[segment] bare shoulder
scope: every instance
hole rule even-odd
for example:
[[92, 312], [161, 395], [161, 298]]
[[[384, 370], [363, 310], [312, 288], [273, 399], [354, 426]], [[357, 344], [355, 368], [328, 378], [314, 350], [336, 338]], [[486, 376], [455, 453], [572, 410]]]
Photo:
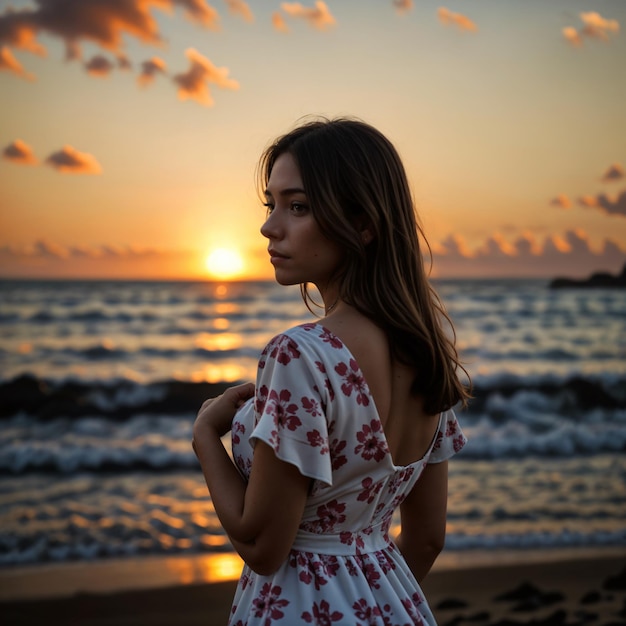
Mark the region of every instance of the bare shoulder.
[[388, 340], [385, 331], [371, 320], [352, 308], [346, 308], [322, 320], [322, 324], [330, 331], [341, 340], [354, 357], [363, 374], [373, 396], [381, 417], [386, 415], [390, 401], [392, 366]]
[[361, 365], [370, 360], [389, 362], [389, 347], [386, 332], [370, 319], [352, 308], [347, 308], [322, 320], [322, 324], [343, 342]]

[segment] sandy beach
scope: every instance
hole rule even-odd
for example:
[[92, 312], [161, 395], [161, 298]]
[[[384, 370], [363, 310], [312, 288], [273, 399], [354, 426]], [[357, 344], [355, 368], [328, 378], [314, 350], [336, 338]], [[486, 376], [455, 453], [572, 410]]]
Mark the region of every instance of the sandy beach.
[[[0, 612], [3, 624], [20, 625], [40, 624], [112, 626], [225, 625], [235, 587], [234, 570], [238, 563], [229, 555], [214, 557], [129, 559], [89, 564], [53, 565], [0, 571]], [[626, 625], [626, 548], [580, 551], [497, 553], [481, 559], [472, 559], [471, 553], [443, 555], [423, 585], [426, 594], [440, 624], [454, 626], [460, 624], [512, 626], [524, 624], [541, 625]]]

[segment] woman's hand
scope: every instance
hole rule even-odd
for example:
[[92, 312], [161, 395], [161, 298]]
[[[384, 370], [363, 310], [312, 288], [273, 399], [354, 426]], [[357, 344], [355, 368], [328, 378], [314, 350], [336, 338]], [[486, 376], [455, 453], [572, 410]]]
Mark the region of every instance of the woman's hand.
[[255, 391], [255, 387], [253, 383], [245, 383], [228, 388], [222, 395], [212, 398], [204, 402], [198, 414], [195, 422], [193, 431], [194, 435], [194, 441], [199, 434], [207, 428], [209, 428], [215, 432], [221, 437], [231, 430], [232, 421], [235, 414], [245, 401], [254, 396]]

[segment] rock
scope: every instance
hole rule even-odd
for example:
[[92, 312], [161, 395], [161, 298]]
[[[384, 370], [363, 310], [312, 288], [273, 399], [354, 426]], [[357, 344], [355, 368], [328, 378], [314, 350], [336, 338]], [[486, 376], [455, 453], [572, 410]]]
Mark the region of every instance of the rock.
[[565, 278], [556, 278], [550, 282], [549, 287], [553, 289], [566, 288], [622, 288], [626, 287], [626, 263], [622, 270], [621, 274], [613, 275], [607, 272], [598, 272], [585, 279], [580, 280]]
[[459, 599], [453, 598], [446, 598], [440, 601], [436, 607], [437, 609], [442, 610], [465, 608], [468, 606], [467, 602]]
[[621, 591], [626, 590], [626, 566], [620, 573], [615, 576], [607, 578], [603, 584], [603, 588], [607, 590], [616, 591]]
[[499, 595], [494, 598], [494, 601], [498, 602], [505, 601], [525, 601], [541, 593], [541, 591], [533, 585], [527, 582], [522, 582], [517, 588]]
[[601, 594], [597, 591], [590, 591], [583, 596], [580, 601], [580, 604], [593, 604], [598, 603], [601, 599]]

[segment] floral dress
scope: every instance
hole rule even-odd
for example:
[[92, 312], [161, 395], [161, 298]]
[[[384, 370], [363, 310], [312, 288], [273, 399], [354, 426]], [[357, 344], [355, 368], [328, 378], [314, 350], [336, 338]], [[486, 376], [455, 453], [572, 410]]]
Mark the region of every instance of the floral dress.
[[275, 624], [372, 625], [436, 624], [420, 587], [388, 533], [394, 511], [412, 489], [426, 465], [446, 460], [463, 447], [466, 441], [452, 410], [441, 413], [438, 432], [424, 458], [404, 467], [394, 465], [370, 390], [358, 365], [346, 345], [320, 324], [303, 324], [275, 337], [265, 348], [259, 362], [255, 397], [243, 405], [233, 419], [232, 448], [236, 464], [246, 479], [250, 474], [254, 444], [259, 439], [270, 445], [280, 459], [294, 465], [313, 481], [296, 538], [288, 557], [275, 574], [261, 577], [245, 565], [233, 601], [229, 625], [244, 626]]

